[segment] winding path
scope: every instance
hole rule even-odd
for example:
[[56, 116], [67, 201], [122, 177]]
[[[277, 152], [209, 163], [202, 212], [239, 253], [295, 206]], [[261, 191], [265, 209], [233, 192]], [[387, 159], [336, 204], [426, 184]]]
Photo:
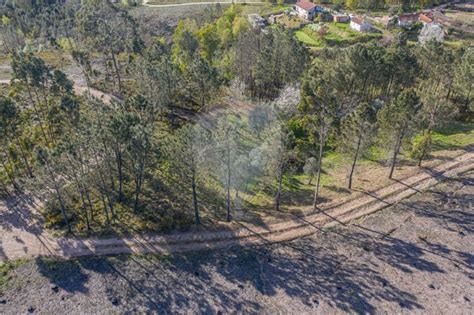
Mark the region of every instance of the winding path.
[[2, 235], [0, 242], [0, 261], [4, 260], [35, 257], [42, 255], [63, 258], [92, 255], [103, 255], [129, 253], [159, 253], [163, 254], [177, 252], [222, 248], [245, 245], [273, 243], [287, 241], [312, 234], [322, 229], [339, 224], [349, 223], [354, 220], [395, 204], [403, 206], [402, 200], [422, 190], [430, 187], [448, 177], [455, 177], [459, 174], [474, 170], [474, 152], [469, 151], [432, 169], [425, 169], [419, 173], [400, 180], [396, 180], [391, 184], [372, 192], [364, 192], [354, 199], [324, 208], [317, 213], [270, 225], [265, 227], [239, 223], [240, 228], [231, 228], [213, 232], [185, 233], [166, 235], [139, 235], [130, 237], [102, 239], [93, 238], [83, 239], [72, 237], [65, 237], [55, 238], [42, 228], [40, 217], [35, 217], [32, 207], [27, 207], [33, 201], [22, 201], [12, 204], [0, 203], [0, 231]]

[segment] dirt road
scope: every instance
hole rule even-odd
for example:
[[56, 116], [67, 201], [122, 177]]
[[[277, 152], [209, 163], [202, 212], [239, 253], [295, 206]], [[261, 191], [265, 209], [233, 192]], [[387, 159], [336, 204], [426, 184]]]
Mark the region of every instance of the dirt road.
[[55, 238], [42, 228], [40, 217], [35, 215], [31, 200], [10, 200], [0, 206], [1, 229], [0, 260], [14, 259], [41, 256], [53, 256], [63, 258], [92, 255], [102, 255], [128, 253], [169, 253], [191, 251], [213, 248], [224, 248], [236, 245], [267, 244], [291, 240], [310, 235], [319, 230], [342, 223], [346, 223], [394, 204], [422, 190], [434, 185], [439, 181], [469, 170], [474, 169], [474, 152], [468, 152], [448, 162], [442, 164], [433, 169], [426, 169], [422, 172], [407, 178], [395, 181], [390, 185], [373, 192], [365, 192], [355, 199], [339, 204], [330, 205], [317, 213], [303, 217], [294, 217], [294, 219], [264, 227], [247, 224], [240, 224], [240, 228], [231, 228], [215, 232], [187, 233], [164, 235], [138, 235], [133, 237], [104, 239]]
[[[89, 94], [94, 97], [100, 99], [106, 103], [110, 103], [112, 99], [115, 99], [115, 97], [109, 94], [103, 92], [99, 90], [92, 88], [90, 88], [90, 89], [76, 81], [73, 80], [75, 84], [74, 86], [74, 90], [76, 94], [81, 95], [85, 94]], [[0, 79], [0, 84], [9, 85], [11, 80], [7, 79]]]

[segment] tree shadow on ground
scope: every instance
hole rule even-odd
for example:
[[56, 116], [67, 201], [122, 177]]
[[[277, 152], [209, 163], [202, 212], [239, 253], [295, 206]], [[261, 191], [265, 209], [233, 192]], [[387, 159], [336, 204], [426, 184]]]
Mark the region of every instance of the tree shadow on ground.
[[83, 270], [76, 260], [60, 261], [38, 256], [35, 261], [37, 267], [40, 274], [47, 278], [52, 285], [53, 290], [61, 289], [70, 293], [88, 293], [89, 289], [85, 286], [89, 278], [87, 274]]
[[[276, 244], [263, 247], [235, 247], [222, 251], [204, 251], [168, 257], [153, 255], [108, 257], [104, 258], [80, 259], [70, 262], [61, 262], [58, 267], [40, 259], [36, 262], [42, 274], [65, 291], [87, 293], [86, 284], [92, 272], [105, 277], [105, 292], [110, 303], [127, 312], [138, 312], [140, 304], [148, 311], [165, 314], [190, 309], [203, 313], [233, 312], [256, 313], [267, 307], [258, 297], [274, 296], [281, 292], [311, 308], [316, 308], [323, 298], [335, 308], [344, 312], [375, 313], [375, 307], [371, 304], [372, 300], [384, 301], [397, 304], [401, 307], [410, 310], [423, 309], [414, 296], [398, 288], [368, 263], [360, 264], [337, 252], [331, 247], [320, 246], [309, 238], [283, 244]], [[389, 241], [372, 249], [377, 257], [406, 272], [408, 268], [434, 272], [441, 272], [435, 265], [431, 265], [420, 257], [422, 252], [415, 245], [400, 241]], [[351, 234], [324, 232], [328, 242], [346, 242], [349, 236], [353, 241], [371, 243], [366, 234]]]
[[[200, 251], [168, 257], [156, 255], [134, 256], [123, 255], [111, 258], [80, 259], [69, 265], [68, 270], [51, 268], [45, 261], [38, 261], [39, 268], [46, 277], [69, 292], [87, 292], [87, 282], [91, 274], [99, 275], [107, 279], [105, 289], [109, 302], [123, 312], [153, 312], [165, 314], [188, 310], [201, 313], [256, 313], [273, 308], [266, 301], [265, 297], [277, 297], [282, 293], [309, 308], [316, 309], [322, 299], [338, 311], [364, 313], [376, 313], [374, 301], [392, 303], [407, 311], [419, 311], [424, 309], [414, 295], [401, 289], [387, 278], [377, 264], [382, 263], [407, 274], [417, 271], [432, 273], [445, 273], [443, 269], [431, 259], [429, 255], [435, 255], [467, 268], [473, 264], [474, 258], [472, 254], [453, 250], [442, 244], [436, 244], [429, 241], [419, 244], [392, 236], [361, 225], [344, 225], [330, 230], [323, 230], [314, 238], [305, 238], [286, 243], [254, 247], [235, 246], [226, 250]], [[421, 216], [431, 213], [429, 219], [438, 219], [435, 214], [446, 215], [439, 208], [439, 202], [429, 203], [415, 198], [398, 205]], [[473, 225], [474, 217], [463, 208], [455, 211], [466, 212], [462, 222], [452, 221], [456, 224]], [[353, 261], [347, 253], [361, 255], [366, 259]], [[437, 196], [453, 196], [458, 199], [462, 195], [439, 192]], [[338, 251], [335, 246], [351, 247], [353, 251]], [[65, 275], [79, 283], [58, 278]], [[465, 193], [467, 199], [471, 198], [470, 193]]]

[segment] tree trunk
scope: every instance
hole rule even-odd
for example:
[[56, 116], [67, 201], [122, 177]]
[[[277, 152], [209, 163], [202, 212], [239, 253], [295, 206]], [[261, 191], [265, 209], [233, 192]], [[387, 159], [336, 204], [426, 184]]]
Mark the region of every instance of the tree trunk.
[[42, 113], [39, 112], [38, 106], [34, 100], [30, 87], [28, 82], [26, 82], [27, 90], [30, 100], [31, 103], [36, 116], [37, 116], [41, 132], [45, 141], [45, 144], [48, 144], [49, 139], [48, 138], [43, 124], [43, 120]]
[[83, 209], [84, 215], [86, 221], [86, 225], [87, 233], [88, 235], [90, 231], [90, 225], [86, 202], [84, 197], [84, 193], [81, 188], [80, 191], [80, 192]]
[[102, 172], [103, 171], [99, 168], [101, 167], [98, 161], [98, 159], [96, 153], [94, 153], [95, 162], [98, 166], [98, 169], [100, 184], [99, 186], [101, 191], [103, 204], [106, 217], [107, 224], [110, 225], [110, 221], [107, 204], [106, 203], [104, 197], [104, 195], [107, 200], [112, 214], [113, 219], [115, 217], [113, 209], [113, 205], [111, 200], [108, 194], [105, 181]]
[[356, 151], [354, 155], [353, 161], [351, 166], [351, 170], [349, 175], [348, 184], [348, 189], [352, 189], [352, 185], [353, 175], [358, 157], [361, 143], [362, 137], [362, 136], [363, 135], [359, 134]]
[[[430, 143], [423, 145], [423, 149], [422, 153], [419, 158], [418, 163], [418, 167], [420, 167], [422, 166], [422, 162], [426, 155], [428, 148], [429, 145], [430, 147]], [[428, 129], [427, 133], [430, 137], [429, 143], [430, 141], [431, 143], [431, 129]]]
[[117, 148], [116, 151], [117, 168], [118, 172], [118, 186], [119, 184], [118, 191], [118, 201], [121, 202], [123, 201], [123, 162], [122, 155], [119, 148]]
[[71, 226], [69, 221], [63, 199], [58, 185], [56, 181], [55, 175], [52, 171], [49, 164], [49, 161], [44, 160], [46, 167], [50, 177], [53, 182], [54, 189], [56, 193], [57, 198], [60, 205], [61, 212], [68, 229], [68, 233], [72, 232]]
[[397, 139], [397, 141], [394, 148], [393, 153], [391, 164], [390, 172], [389, 175], [389, 179], [393, 179], [392, 178], [394, 172], [394, 169], [396, 164], [396, 160], [398, 155], [401, 143], [402, 135], [403, 134], [400, 134]]
[[31, 178], [33, 178], [34, 177], [31, 166], [30, 165], [28, 161], [28, 157], [27, 157], [25, 152], [24, 151], [20, 141], [19, 141], [18, 137], [16, 137], [17, 145], [20, 151], [21, 156], [24, 161], [28, 176]]
[[[64, 218], [66, 224], [68, 228], [68, 233], [72, 233], [72, 231], [70, 223], [68, 218], [67, 215], [64, 203], [60, 192], [55, 182], [55, 184], [54, 185], [58, 200], [60, 204], [61, 212]], [[53, 180], [54, 182], [54, 179]]]
[[317, 204], [319, 196], [320, 182], [321, 174], [322, 162], [324, 146], [324, 132], [323, 127], [321, 127], [320, 132], [320, 147], [318, 160], [317, 171], [317, 182], [315, 188], [313, 204], [313, 209], [316, 209]]
[[114, 51], [111, 48], [110, 52], [112, 57], [114, 69], [116, 73], [117, 78], [119, 87], [119, 91], [122, 92], [122, 84], [120, 72], [116, 59]]
[[279, 165], [278, 174], [278, 186], [277, 193], [275, 199], [275, 209], [276, 211], [280, 211], [280, 204], [282, 187], [283, 171], [283, 165]]
[[228, 170], [227, 179], [227, 221], [229, 222], [231, 221], [230, 208], [231, 208], [230, 201], [230, 195], [231, 177], [230, 156], [230, 148], [228, 148], [227, 153], [227, 172]]
[[134, 212], [136, 213], [138, 209], [139, 199], [140, 193], [141, 193], [143, 178], [144, 162], [142, 161], [140, 162], [139, 171], [136, 177], [135, 194], [134, 208]]
[[91, 222], [94, 222], [95, 220], [94, 214], [94, 210], [90, 197], [90, 195], [87, 189], [85, 189], [85, 193], [88, 204], [90, 211], [90, 218]]
[[101, 194], [101, 198], [104, 209], [105, 216], [106, 218], [106, 223], [108, 227], [110, 224], [110, 219], [109, 215], [108, 208], [105, 198], [105, 192], [101, 189], [100, 188]]
[[200, 225], [200, 216], [199, 212], [197, 195], [196, 186], [195, 170], [193, 170], [192, 173], [192, 190], [193, 204], [195, 216], [195, 221], [197, 225]]

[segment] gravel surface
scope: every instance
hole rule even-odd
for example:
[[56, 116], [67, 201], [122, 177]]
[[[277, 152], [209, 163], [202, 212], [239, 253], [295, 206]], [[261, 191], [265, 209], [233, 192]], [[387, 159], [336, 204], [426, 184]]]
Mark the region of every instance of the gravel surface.
[[433, 188], [348, 226], [342, 226], [291, 242], [250, 248], [235, 248], [223, 251], [208, 251], [169, 256], [118, 256], [102, 258], [87, 258], [60, 262], [42, 258], [27, 262], [10, 273], [11, 280], [0, 289], [0, 314], [34, 313], [49, 314], [124, 313], [285, 313], [299, 314], [308, 313], [328, 314], [349, 312], [366, 313], [473, 314], [474, 308], [474, 171], [456, 180], [449, 180]]

